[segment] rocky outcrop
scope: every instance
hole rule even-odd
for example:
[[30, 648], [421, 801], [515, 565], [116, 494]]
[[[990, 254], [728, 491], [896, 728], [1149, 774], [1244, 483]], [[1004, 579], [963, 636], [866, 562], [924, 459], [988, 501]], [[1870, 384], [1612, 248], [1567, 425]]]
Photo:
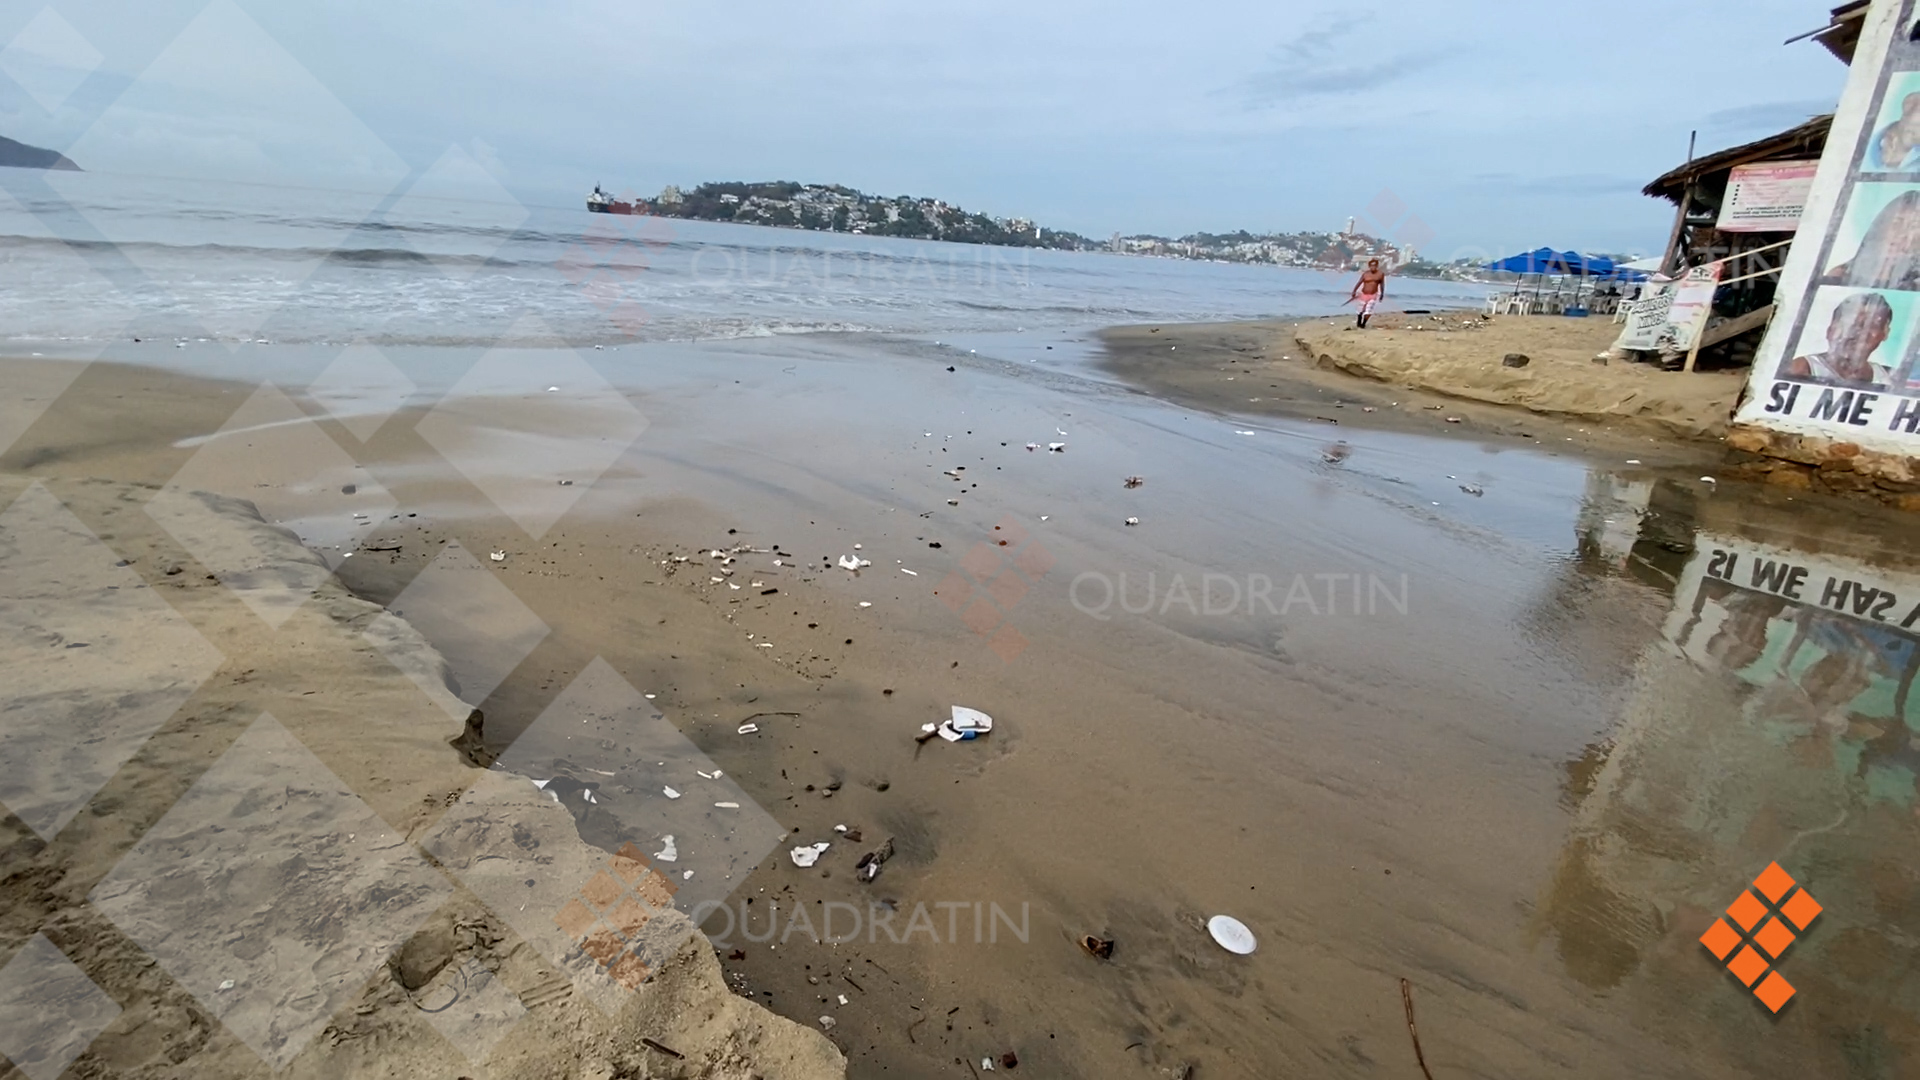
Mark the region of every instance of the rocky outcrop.
[[82, 171], [78, 165], [58, 152], [26, 144], [0, 136], [0, 167], [26, 168], [65, 171]]

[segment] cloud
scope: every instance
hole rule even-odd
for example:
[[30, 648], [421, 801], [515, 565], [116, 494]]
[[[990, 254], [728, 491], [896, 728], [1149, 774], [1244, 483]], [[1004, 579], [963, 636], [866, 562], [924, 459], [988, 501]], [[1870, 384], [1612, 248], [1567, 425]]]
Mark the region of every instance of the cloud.
[[1264, 67], [1230, 86], [1225, 92], [1241, 99], [1248, 107], [1259, 108], [1299, 98], [1353, 94], [1381, 87], [1436, 65], [1454, 54], [1452, 49], [1426, 49], [1384, 54], [1368, 40], [1361, 41], [1359, 50], [1341, 48], [1345, 42], [1359, 34], [1372, 19], [1371, 13], [1322, 13], [1309, 28], [1277, 47]]
[[1834, 111], [1836, 103], [1829, 100], [1812, 100], [1762, 103], [1719, 110], [1708, 115], [1703, 122], [1703, 129], [1711, 131], [1778, 131], [1796, 126], [1815, 116]]

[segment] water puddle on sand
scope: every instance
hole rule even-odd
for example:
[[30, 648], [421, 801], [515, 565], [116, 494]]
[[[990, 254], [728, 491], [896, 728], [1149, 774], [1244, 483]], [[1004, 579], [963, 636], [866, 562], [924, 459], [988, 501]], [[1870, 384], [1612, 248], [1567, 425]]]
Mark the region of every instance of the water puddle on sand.
[[[1205, 415], [1078, 381], [1064, 364], [986, 365], [888, 343], [819, 341], [623, 349], [588, 361], [618, 392], [546, 375], [508, 394], [441, 397], [480, 356], [398, 356], [421, 395], [366, 440], [321, 434], [374, 479], [346, 488], [279, 425], [171, 452], [184, 462], [255, 444], [211, 476], [296, 524], [322, 519], [363, 547], [332, 565], [418, 620], [507, 741], [545, 716], [583, 671], [604, 660], [742, 791], [701, 802], [763, 805], [799, 844], [863, 830], [803, 872], [781, 849], [749, 870], [687, 827], [652, 829], [617, 784], [690, 810], [684, 777], [636, 776], [673, 758], [610, 732], [576, 762], [611, 793], [578, 813], [595, 844], [675, 835], [696, 883], [724, 880], [742, 937], [719, 943], [727, 972], [775, 1010], [810, 1025], [829, 1011], [857, 1076], [904, 1075], [1013, 1050], [1034, 1076], [1393, 1075], [1415, 1071], [1398, 987], [1407, 978], [1435, 1076], [1897, 1075], [1920, 1055], [1915, 844], [1919, 568], [1912, 521], [1629, 465], [1606, 467], [1525, 447], [1340, 427], [1351, 454], [1330, 463], [1325, 426]], [[781, 906], [894, 902], [899, 921], [850, 941], [759, 940], [773, 899]], [[1753, 900], [1791, 924], [1799, 889], [1822, 907], [1816, 918], [1769, 935], [1771, 913], [1739, 926], [1723, 960], [1700, 939], [1773, 863], [1795, 883]], [[990, 737], [921, 747], [911, 737], [958, 703], [995, 717]], [[1241, 920], [1260, 942], [1250, 956], [1226, 954], [1204, 930], [1221, 913]], [[852, 860], [889, 838], [898, 850], [875, 883], [858, 881]], [[332, 362], [315, 351], [279, 373], [307, 386]], [[1776, 975], [1795, 990], [1777, 1014], [1753, 993]], [[851, 970], [858, 987], [828, 994], [808, 977]], [[746, 545], [733, 565], [669, 559]], [[936, 931], [890, 940], [926, 904]], [[1106, 961], [1080, 950], [1086, 934], [1117, 942]], [[855, 546], [872, 565], [855, 575], [833, 564]], [[981, 941], [998, 909], [1023, 928]]]

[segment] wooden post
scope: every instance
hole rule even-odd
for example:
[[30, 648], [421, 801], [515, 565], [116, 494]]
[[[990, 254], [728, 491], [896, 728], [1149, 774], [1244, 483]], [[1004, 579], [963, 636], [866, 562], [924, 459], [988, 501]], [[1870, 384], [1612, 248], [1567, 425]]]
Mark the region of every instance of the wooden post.
[[1694, 192], [1694, 185], [1690, 181], [1683, 190], [1678, 206], [1667, 246], [1661, 265], [1661, 273], [1669, 273], [1673, 267], [1685, 223], [1686, 216], [1690, 206]]

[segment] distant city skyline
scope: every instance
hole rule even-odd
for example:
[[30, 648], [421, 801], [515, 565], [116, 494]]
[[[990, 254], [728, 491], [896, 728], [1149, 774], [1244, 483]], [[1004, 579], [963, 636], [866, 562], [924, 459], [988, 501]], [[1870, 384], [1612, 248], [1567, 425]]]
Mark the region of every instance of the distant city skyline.
[[[1652, 18], [1519, 17], [1497, 0], [1358, 8], [1204, 0], [1172, 18], [1068, 0], [1042, 8], [996, 0], [923, 6], [912, 20], [846, 0], [801, 8], [747, 0], [719, 14], [704, 9], [568, 0], [525, 11], [503, 0], [296, 4], [288, 0], [161, 0], [131, 8], [103, 0], [8, 6], [0, 23], [0, 134], [65, 153], [89, 169], [292, 184], [350, 182], [401, 193], [431, 175], [434, 189], [566, 208], [597, 183], [637, 195], [709, 181], [793, 180], [944, 199], [970, 209], [1088, 235], [1337, 230], [1351, 216], [1363, 232], [1412, 243], [1433, 260], [1546, 246], [1648, 251], [1662, 243], [1672, 208], [1638, 194], [1644, 182], [1684, 160], [1690, 130], [1701, 154], [1770, 133], [1834, 106], [1846, 69], [1816, 44], [1781, 42], [1824, 21], [1824, 6], [1768, 0], [1733, 6], [1671, 5]], [[1706, 39], [1759, 80], [1685, 79], [1697, 41]]]

